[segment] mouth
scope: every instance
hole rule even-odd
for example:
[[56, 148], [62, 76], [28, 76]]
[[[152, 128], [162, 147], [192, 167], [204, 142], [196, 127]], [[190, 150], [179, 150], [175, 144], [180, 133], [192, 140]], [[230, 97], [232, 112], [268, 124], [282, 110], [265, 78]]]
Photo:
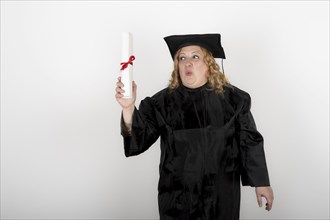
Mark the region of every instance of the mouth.
[[185, 74], [187, 76], [191, 76], [193, 73], [190, 71], [186, 71]]

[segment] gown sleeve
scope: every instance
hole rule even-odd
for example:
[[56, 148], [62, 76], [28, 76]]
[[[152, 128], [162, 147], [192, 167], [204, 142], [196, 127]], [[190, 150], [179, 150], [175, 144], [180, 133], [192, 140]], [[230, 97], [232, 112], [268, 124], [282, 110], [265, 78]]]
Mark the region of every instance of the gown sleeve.
[[136, 107], [133, 113], [132, 124], [132, 131], [128, 132], [123, 119], [123, 116], [121, 116], [121, 135], [123, 136], [124, 144], [125, 156], [127, 157], [137, 155], [145, 151], [158, 139], [159, 135], [159, 128], [156, 117], [157, 113], [153, 101], [150, 97], [145, 98], [147, 99], [142, 100], [138, 111]]
[[251, 100], [250, 96], [246, 93], [241, 111], [238, 116], [239, 128], [239, 140], [241, 156], [241, 173], [242, 185], [245, 186], [247, 185], [255, 187], [262, 186], [270, 186], [269, 178], [263, 144], [263, 138], [261, 134], [257, 131], [256, 125], [250, 110], [251, 106]]

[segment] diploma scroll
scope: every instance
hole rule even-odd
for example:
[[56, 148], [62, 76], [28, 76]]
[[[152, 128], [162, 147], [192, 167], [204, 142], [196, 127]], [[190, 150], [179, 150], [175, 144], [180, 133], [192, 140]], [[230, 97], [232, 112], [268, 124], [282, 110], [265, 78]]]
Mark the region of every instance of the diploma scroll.
[[122, 61], [121, 66], [122, 64], [121, 71], [121, 81], [124, 85], [124, 87], [123, 88], [125, 92], [123, 94], [126, 99], [132, 98], [132, 91], [133, 71], [133, 60], [136, 58], [132, 55], [133, 53], [133, 38], [132, 34], [128, 32], [124, 32], [122, 35]]

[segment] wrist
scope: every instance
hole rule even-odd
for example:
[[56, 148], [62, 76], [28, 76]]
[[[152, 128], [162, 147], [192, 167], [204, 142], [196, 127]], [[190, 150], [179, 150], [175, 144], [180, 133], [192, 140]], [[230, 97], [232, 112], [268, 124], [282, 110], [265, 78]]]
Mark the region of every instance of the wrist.
[[127, 107], [122, 107], [123, 112], [132, 113], [134, 112], [135, 107], [136, 106], [132, 105]]
[[126, 107], [122, 109], [122, 114], [124, 123], [127, 131], [130, 133], [132, 128], [132, 121], [133, 115], [135, 108], [135, 107], [133, 104], [132, 106]]

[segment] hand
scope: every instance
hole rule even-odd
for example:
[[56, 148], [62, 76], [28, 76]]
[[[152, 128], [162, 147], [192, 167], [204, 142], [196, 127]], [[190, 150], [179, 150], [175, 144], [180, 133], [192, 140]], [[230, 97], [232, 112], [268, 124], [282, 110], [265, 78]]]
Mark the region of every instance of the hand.
[[136, 96], [137, 86], [133, 80], [132, 87], [132, 98], [123, 98], [124, 94], [123, 96], [124, 90], [122, 89], [124, 86], [124, 85], [121, 81], [121, 77], [118, 77], [118, 80], [116, 84], [116, 90], [115, 88], [116, 94], [115, 96], [117, 101], [121, 106], [123, 111], [122, 112], [123, 117], [127, 131], [130, 132], [132, 128], [132, 120], [133, 114], [135, 107]]
[[267, 187], [257, 187], [255, 188], [257, 200], [259, 207], [262, 207], [262, 197], [265, 197], [266, 201], [267, 201], [265, 210], [270, 211], [272, 209], [273, 201], [274, 200], [273, 191], [271, 187], [269, 186], [265, 186]]
[[125, 92], [122, 88], [124, 87], [124, 85], [121, 81], [121, 77], [118, 77], [118, 80], [116, 84], [116, 90], [115, 88], [116, 94], [115, 96], [117, 101], [121, 106], [123, 110], [128, 109], [134, 109], [136, 98], [137, 85], [136, 85], [134, 81], [133, 80], [132, 87], [132, 98], [126, 99], [128, 98], [123, 98], [124, 95], [122, 94]]

